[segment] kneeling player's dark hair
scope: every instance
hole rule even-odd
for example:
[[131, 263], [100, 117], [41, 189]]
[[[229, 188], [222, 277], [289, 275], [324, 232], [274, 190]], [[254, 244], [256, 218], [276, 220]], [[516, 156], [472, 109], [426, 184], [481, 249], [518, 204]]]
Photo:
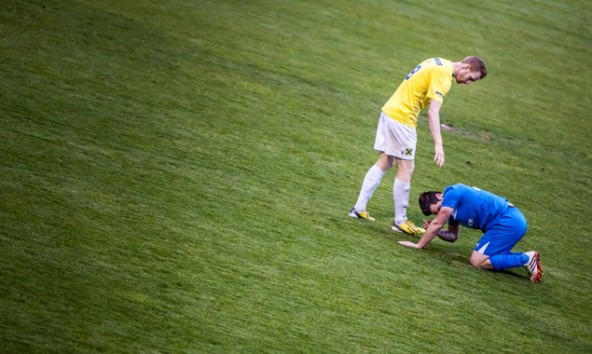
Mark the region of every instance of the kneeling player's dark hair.
[[441, 192], [435, 191], [427, 191], [429, 192], [424, 192], [419, 195], [419, 202], [420, 208], [423, 214], [427, 216], [432, 214], [431, 212], [431, 208], [430, 208], [432, 204], [436, 204], [439, 200], [437, 196], [435, 195], [440, 194], [441, 194]]

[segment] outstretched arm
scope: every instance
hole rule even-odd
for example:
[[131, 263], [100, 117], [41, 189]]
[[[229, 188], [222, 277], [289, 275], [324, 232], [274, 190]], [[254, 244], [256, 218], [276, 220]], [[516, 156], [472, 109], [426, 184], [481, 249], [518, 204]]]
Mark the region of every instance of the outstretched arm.
[[428, 122], [431, 133], [434, 143], [434, 148], [435, 152], [434, 159], [435, 162], [438, 167], [444, 166], [445, 158], [440, 128], [440, 117], [439, 113], [442, 103], [441, 103], [434, 99], [430, 101], [428, 112]]
[[425, 233], [417, 244], [410, 241], [399, 241], [400, 244], [409, 247], [417, 248], [421, 249], [427, 246], [438, 234], [441, 230], [444, 224], [446, 223], [453, 211], [453, 209], [449, 207], [442, 207], [436, 216], [435, 219], [430, 222], [427, 229]]

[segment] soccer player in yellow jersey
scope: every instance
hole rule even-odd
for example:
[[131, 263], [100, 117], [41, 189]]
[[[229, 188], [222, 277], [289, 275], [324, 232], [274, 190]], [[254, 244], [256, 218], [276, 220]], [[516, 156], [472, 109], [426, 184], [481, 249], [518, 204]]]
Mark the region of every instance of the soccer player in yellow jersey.
[[407, 219], [406, 211], [409, 203], [410, 183], [414, 170], [414, 159], [417, 140], [416, 128], [418, 116], [424, 108], [428, 106], [428, 123], [434, 143], [434, 161], [439, 168], [444, 165], [445, 159], [440, 128], [440, 119], [439, 112], [454, 78], [458, 84], [470, 84], [485, 77], [487, 73], [483, 60], [476, 56], [469, 56], [458, 62], [453, 62], [440, 58], [431, 58], [419, 64], [408, 74], [395, 92], [382, 108], [377, 130], [374, 147], [380, 154], [377, 162], [370, 168], [365, 176], [357, 202], [351, 210], [348, 216], [368, 220], [374, 220], [367, 211], [367, 204], [380, 182], [383, 176], [396, 162], [397, 170], [393, 188], [395, 214], [392, 229], [395, 231], [417, 236], [425, 234], [425, 229], [418, 227], [411, 221]]

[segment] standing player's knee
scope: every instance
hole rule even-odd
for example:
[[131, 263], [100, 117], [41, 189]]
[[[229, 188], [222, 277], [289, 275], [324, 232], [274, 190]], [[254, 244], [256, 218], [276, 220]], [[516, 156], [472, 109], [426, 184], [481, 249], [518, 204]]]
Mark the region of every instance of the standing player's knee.
[[414, 162], [413, 160], [397, 160], [398, 169], [397, 173], [397, 177], [402, 181], [406, 183], [409, 183], [414, 172], [415, 167]]
[[385, 153], [381, 153], [376, 165], [384, 171], [386, 171], [392, 168], [394, 164], [394, 157], [389, 156]]

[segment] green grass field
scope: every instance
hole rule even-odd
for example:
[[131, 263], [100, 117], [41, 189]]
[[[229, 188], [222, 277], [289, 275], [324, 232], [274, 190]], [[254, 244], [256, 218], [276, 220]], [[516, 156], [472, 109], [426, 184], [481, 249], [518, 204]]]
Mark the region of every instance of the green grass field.
[[[110, 1], [4, 0], [0, 12], [0, 353], [115, 353], [370, 353], [592, 353], [591, 250], [589, 204], [592, 197], [592, 84], [592, 3], [585, 1], [396, 1], [166, 0]], [[529, 231], [515, 251], [539, 250], [545, 274], [540, 284], [531, 284], [522, 268], [499, 274], [470, 269], [466, 260], [481, 232], [465, 229], [456, 244], [435, 241], [423, 252], [397, 245], [404, 237], [391, 231], [393, 170], [387, 174], [368, 208], [378, 220], [370, 224], [347, 218], [365, 173], [378, 155], [371, 149], [380, 109], [404, 77], [421, 60], [436, 56], [456, 60], [474, 54], [484, 57], [489, 77], [468, 87], [453, 85], [441, 112], [442, 122], [455, 129], [442, 132], [447, 162], [442, 170], [432, 164], [433, 148], [425, 116], [420, 116], [419, 139], [409, 216], [418, 223], [423, 218], [415, 201], [419, 192], [461, 182], [500, 193], [520, 207], [529, 221]]]

